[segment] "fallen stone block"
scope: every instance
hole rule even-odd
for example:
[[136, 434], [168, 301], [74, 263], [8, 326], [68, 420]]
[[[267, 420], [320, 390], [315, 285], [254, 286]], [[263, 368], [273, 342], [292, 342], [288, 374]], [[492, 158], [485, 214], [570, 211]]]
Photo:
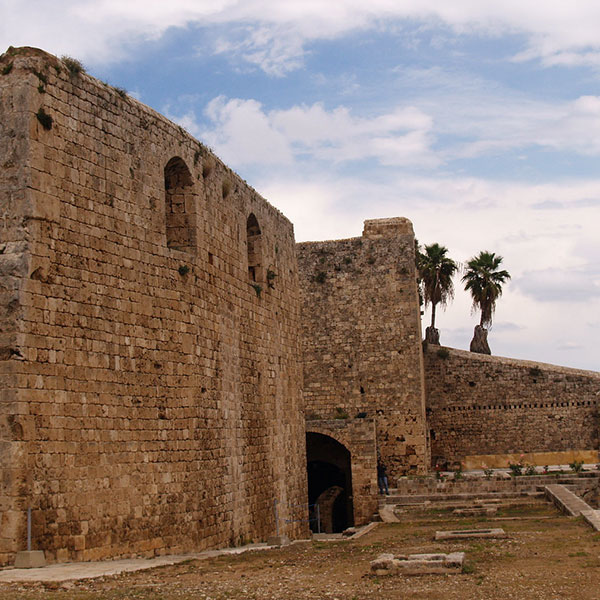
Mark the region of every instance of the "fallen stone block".
[[501, 528], [494, 528], [492, 529], [462, 530], [440, 531], [436, 531], [435, 538], [436, 541], [445, 540], [479, 538], [489, 538], [500, 539], [506, 537], [506, 532]]
[[404, 555], [382, 554], [370, 563], [372, 575], [395, 575], [399, 574], [408, 575], [435, 574], [442, 574], [461, 573], [465, 555], [462, 551], [448, 554], [422, 554]]

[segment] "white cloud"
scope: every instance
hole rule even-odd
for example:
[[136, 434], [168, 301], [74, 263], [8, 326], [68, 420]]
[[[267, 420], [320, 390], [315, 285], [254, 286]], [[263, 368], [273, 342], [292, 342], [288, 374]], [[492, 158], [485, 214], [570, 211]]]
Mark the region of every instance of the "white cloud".
[[[447, 28], [455, 34], [472, 34], [498, 36], [509, 33], [525, 35], [526, 48], [516, 56], [515, 60], [540, 59], [545, 65], [600, 65], [600, 6], [595, 0], [528, 2], [505, 0], [501, 3], [476, 0], [454, 0], [450, 2], [435, 0], [372, 0], [368, 3], [346, 0], [327, 3], [311, 0], [174, 0], [166, 3], [158, 0], [55, 0], [51, 7], [43, 0], [0, 0], [0, 45], [37, 45], [58, 54], [69, 53], [93, 64], [121, 58], [137, 40], [157, 39], [172, 27], [216, 28], [215, 52], [221, 52], [260, 67], [267, 72], [279, 75], [302, 65], [307, 45], [316, 40], [330, 40], [356, 30], [389, 29], [403, 22]], [[436, 35], [433, 43], [443, 43], [444, 35]]]
[[514, 283], [520, 291], [540, 302], [566, 302], [570, 303], [585, 302], [592, 300], [600, 300], [600, 267], [595, 263], [567, 269], [562, 269], [558, 267], [534, 271], [527, 271]]
[[320, 102], [309, 106], [294, 106], [288, 109], [265, 111], [261, 104], [255, 100], [227, 99], [221, 96], [210, 101], [204, 112], [210, 124], [209, 128], [202, 128], [191, 112], [170, 117], [206, 142], [228, 163], [237, 168], [246, 165], [291, 165], [294, 160], [324, 161], [332, 165], [346, 162], [373, 159], [384, 165], [431, 167], [439, 163], [430, 149], [432, 120], [424, 113], [412, 106], [398, 106], [388, 113], [370, 118], [358, 117], [343, 105], [328, 112]]

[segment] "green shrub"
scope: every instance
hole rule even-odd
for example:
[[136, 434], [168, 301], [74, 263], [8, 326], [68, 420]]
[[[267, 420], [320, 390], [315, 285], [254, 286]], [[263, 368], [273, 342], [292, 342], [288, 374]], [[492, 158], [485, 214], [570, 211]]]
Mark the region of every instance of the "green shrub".
[[578, 473], [582, 471], [583, 469], [583, 461], [574, 460], [573, 462], [569, 464], [569, 466], [573, 472]]
[[522, 475], [524, 466], [521, 460], [520, 462], [516, 463], [509, 463], [510, 475], [514, 477]]
[[436, 353], [436, 354], [440, 359], [445, 360], [449, 358], [450, 354], [450, 352], [445, 348], [439, 348]]

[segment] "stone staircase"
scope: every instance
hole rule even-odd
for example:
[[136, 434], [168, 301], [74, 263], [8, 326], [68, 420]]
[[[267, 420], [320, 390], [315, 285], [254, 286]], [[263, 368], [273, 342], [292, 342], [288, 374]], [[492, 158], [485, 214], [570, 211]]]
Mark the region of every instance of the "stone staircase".
[[467, 475], [458, 480], [438, 480], [433, 477], [399, 479], [396, 488], [390, 488], [390, 496], [379, 496], [379, 515], [382, 520], [390, 521], [395, 509], [406, 510], [421, 508], [440, 508], [454, 509], [457, 514], [487, 515], [494, 514], [498, 508], [542, 502], [545, 497], [545, 488], [550, 485], [560, 485], [578, 495], [598, 484], [600, 480], [600, 471], [575, 474], [562, 474], [523, 476], [513, 478], [503, 475], [488, 480], [484, 477]]

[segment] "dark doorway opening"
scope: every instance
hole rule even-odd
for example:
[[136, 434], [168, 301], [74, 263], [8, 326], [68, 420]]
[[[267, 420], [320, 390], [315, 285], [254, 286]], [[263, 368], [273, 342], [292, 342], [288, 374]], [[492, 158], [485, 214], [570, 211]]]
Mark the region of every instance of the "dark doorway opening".
[[[307, 433], [307, 455], [308, 491], [309, 505], [319, 502], [320, 524], [320, 532], [335, 533], [340, 532], [354, 524], [353, 514], [352, 493], [351, 459], [350, 452], [340, 443], [329, 436], [317, 433]], [[310, 524], [312, 532], [318, 530], [318, 523], [313, 519]], [[315, 516], [312, 510], [310, 516]]]

